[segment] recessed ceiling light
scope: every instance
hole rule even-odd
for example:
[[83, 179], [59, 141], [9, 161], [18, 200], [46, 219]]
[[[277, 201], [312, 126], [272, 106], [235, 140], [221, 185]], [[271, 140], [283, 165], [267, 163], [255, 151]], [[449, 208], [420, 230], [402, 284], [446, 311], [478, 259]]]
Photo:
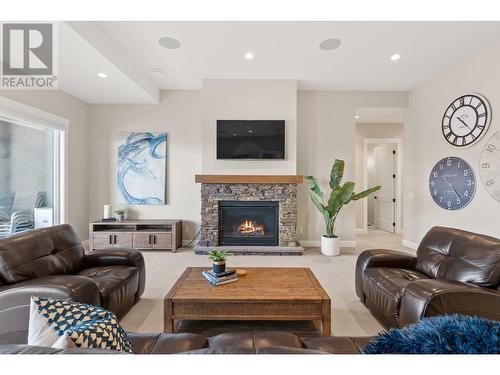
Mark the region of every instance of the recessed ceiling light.
[[100, 78], [106, 78], [108, 77], [106, 73], [101, 72], [96, 75]]
[[254, 59], [254, 54], [252, 52], [248, 52], [244, 55], [245, 59], [250, 60]]
[[359, 119], [359, 115], [355, 115], [355, 119]]
[[399, 60], [401, 58], [400, 54], [396, 53], [394, 53], [390, 58], [390, 60], [395, 61]]
[[253, 130], [248, 130], [248, 133], [253, 133]]
[[168, 49], [178, 49], [180, 46], [180, 42], [176, 39], [169, 37], [161, 37], [158, 42], [161, 46]]
[[319, 48], [326, 51], [333, 50], [337, 48], [341, 45], [341, 40], [336, 38], [331, 38], [323, 41], [319, 44]]

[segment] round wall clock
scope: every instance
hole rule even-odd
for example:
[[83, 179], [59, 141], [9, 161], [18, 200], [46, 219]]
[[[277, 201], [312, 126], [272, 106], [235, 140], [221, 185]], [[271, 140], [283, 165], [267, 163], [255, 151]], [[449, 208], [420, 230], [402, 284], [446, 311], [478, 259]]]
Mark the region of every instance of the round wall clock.
[[493, 134], [486, 144], [482, 152], [480, 160], [480, 175], [484, 186], [488, 193], [495, 199], [500, 202], [500, 131]]
[[471, 145], [479, 140], [487, 131], [491, 121], [491, 108], [486, 98], [479, 94], [466, 94], [456, 99], [449, 105], [444, 114], [442, 120], [442, 132], [447, 142], [456, 147], [463, 147]]
[[441, 160], [435, 165], [430, 174], [429, 183], [430, 194], [437, 205], [444, 209], [451, 210], [455, 210], [462, 209], [470, 203], [474, 196], [476, 188], [476, 181], [473, 169], [467, 162], [460, 158], [456, 157], [448, 157]]

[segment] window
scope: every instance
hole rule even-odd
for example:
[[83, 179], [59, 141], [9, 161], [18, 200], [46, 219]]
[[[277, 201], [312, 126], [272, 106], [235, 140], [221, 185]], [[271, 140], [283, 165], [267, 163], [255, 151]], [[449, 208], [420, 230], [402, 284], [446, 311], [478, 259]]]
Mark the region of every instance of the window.
[[[0, 237], [5, 237], [18, 232], [40, 227], [55, 225], [65, 221], [65, 191], [64, 170], [65, 148], [65, 128], [56, 123], [47, 122], [43, 117], [29, 117], [21, 113], [15, 113], [7, 108], [3, 108], [0, 101]], [[40, 114], [46, 113], [39, 110]]]

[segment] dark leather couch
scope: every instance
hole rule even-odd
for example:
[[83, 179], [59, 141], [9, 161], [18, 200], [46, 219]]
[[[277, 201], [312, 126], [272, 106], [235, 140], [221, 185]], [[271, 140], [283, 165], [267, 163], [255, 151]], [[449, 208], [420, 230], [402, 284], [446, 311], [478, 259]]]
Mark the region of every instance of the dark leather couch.
[[454, 313], [477, 316], [500, 321], [500, 239], [456, 229], [443, 227], [433, 227], [423, 239], [418, 248], [416, 257], [400, 252], [388, 250], [368, 250], [361, 253], [357, 261], [355, 279], [357, 295], [373, 314], [386, 328], [401, 327], [418, 321], [423, 317], [442, 315]]
[[56, 298], [69, 298], [84, 303], [101, 306], [115, 313], [119, 319], [123, 317], [143, 293], [145, 285], [145, 268], [142, 254], [134, 249], [124, 248], [105, 249], [85, 254], [80, 239], [70, 225], [60, 225], [54, 227], [24, 232], [5, 239], [0, 239], [0, 343], [25, 343], [29, 318], [29, 302], [32, 295]]
[[[358, 354], [371, 339], [370, 337], [317, 337], [300, 340], [296, 335], [284, 332], [252, 332], [250, 333], [226, 333], [208, 338], [202, 335], [186, 333], [166, 334], [148, 334], [128, 333], [128, 338], [135, 354], [174, 354], [178, 353], [189, 354], [328, 354]], [[93, 349], [68, 349], [64, 350], [52, 348], [23, 345], [0, 345], [0, 354], [118, 354], [118, 352]]]

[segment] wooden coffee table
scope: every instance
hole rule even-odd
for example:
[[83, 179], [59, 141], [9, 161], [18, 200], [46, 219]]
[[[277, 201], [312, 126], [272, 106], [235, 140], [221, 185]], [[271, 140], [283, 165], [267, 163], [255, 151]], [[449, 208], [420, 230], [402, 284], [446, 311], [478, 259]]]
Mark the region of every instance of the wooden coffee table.
[[312, 321], [319, 335], [331, 336], [331, 301], [328, 295], [309, 268], [246, 268], [247, 274], [234, 283], [213, 287], [205, 280], [201, 272], [209, 268], [189, 267], [184, 272], [165, 297], [164, 304], [164, 331], [168, 333], [174, 333], [181, 321], [223, 321]]

